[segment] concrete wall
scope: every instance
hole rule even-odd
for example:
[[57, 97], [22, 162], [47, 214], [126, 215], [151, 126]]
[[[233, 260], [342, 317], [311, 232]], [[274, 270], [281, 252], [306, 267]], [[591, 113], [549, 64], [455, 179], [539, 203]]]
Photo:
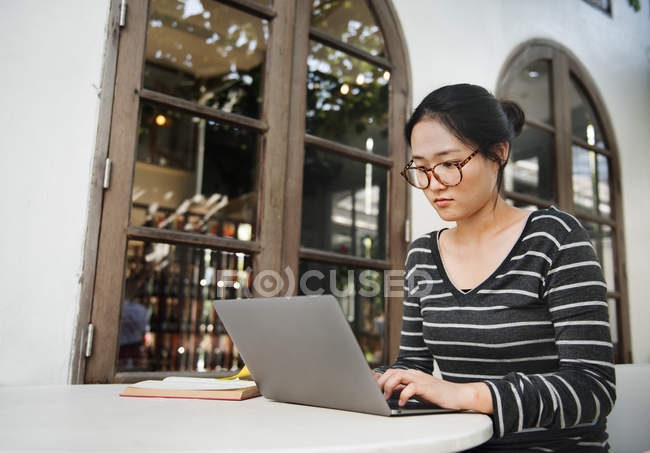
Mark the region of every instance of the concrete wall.
[[0, 72], [0, 210], [0, 367], [0, 384], [62, 384], [68, 382], [71, 345], [79, 299], [83, 246], [87, 221], [91, 161], [96, 140], [100, 82], [108, 16], [109, 1], [61, 0], [54, 2], [22, 0], [2, 3], [0, 18], [0, 59], [4, 68]]
[[[613, 0], [612, 18], [582, 1], [546, 0], [541, 2], [513, 0], [393, 0], [406, 38], [411, 62], [413, 107], [431, 90], [446, 84], [465, 82], [481, 85], [494, 92], [498, 82], [498, 75], [507, 57], [517, 45], [534, 38], [544, 38], [560, 43], [571, 51], [587, 69], [600, 92], [614, 127], [622, 168], [628, 283], [630, 301], [633, 356], [636, 362], [650, 362], [650, 331], [646, 325], [650, 318], [650, 305], [647, 301], [646, 279], [650, 272], [650, 242], [647, 237], [650, 214], [650, 177], [650, 60], [650, 3], [646, 0], [641, 1], [641, 12], [635, 13], [626, 0]], [[445, 226], [420, 191], [412, 190], [413, 237]]]

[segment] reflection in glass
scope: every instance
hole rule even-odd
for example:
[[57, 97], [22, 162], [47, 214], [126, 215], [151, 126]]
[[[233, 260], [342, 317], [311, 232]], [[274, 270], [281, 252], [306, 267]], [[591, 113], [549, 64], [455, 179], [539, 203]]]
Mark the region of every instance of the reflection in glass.
[[236, 9], [211, 1], [151, 0], [146, 41], [146, 60], [144, 72], [144, 87], [153, 90], [226, 111], [254, 117], [260, 117], [260, 110], [265, 54], [270, 32], [267, 21], [251, 16]]
[[308, 66], [306, 126], [307, 133], [355, 147], [376, 154], [387, 155], [388, 115], [388, 86], [390, 74], [385, 70], [314, 41], [310, 41], [310, 53], [307, 60]]
[[608, 147], [603, 138], [602, 128], [594, 109], [585, 91], [574, 77], [571, 75], [569, 89], [569, 102], [571, 119], [572, 135], [590, 145], [604, 148]]
[[580, 221], [586, 229], [593, 244], [597, 255], [602, 266], [604, 276], [609, 290], [616, 291], [615, 268], [615, 260], [614, 239], [612, 229], [609, 225], [594, 223], [595, 222]]
[[526, 67], [516, 75], [508, 90], [507, 97], [509, 99], [518, 102], [524, 110], [527, 118], [541, 122], [552, 124], [551, 93], [550, 75], [551, 73], [551, 64], [549, 60], [537, 60]]
[[212, 306], [211, 300], [218, 299], [250, 297], [250, 276], [252, 269], [251, 255], [159, 243], [130, 240], [128, 243], [123, 302], [121, 310], [117, 371], [227, 371], [239, 368], [244, 365]]
[[305, 151], [301, 236], [302, 246], [367, 258], [386, 259], [386, 238], [387, 171], [383, 168], [355, 161], [314, 148], [309, 148]]
[[576, 208], [580, 211], [592, 214], [610, 217], [612, 215], [610, 201], [609, 164], [609, 160], [606, 156], [598, 154], [592, 151], [574, 145], [572, 146], [573, 186], [573, 195]]
[[244, 240], [254, 240], [257, 203], [258, 134], [239, 127], [231, 126], [196, 117], [167, 108], [142, 103], [135, 173], [132, 197], [131, 224], [137, 226], [145, 226], [238, 238]]
[[553, 200], [552, 174], [553, 168], [554, 142], [553, 134], [534, 127], [525, 126], [520, 136], [512, 142], [511, 154], [509, 162], [505, 167], [504, 180], [506, 190], [522, 194], [531, 195], [544, 200]]
[[381, 56], [384, 52], [384, 42], [382, 34], [365, 0], [346, 1], [336, 0], [314, 0], [311, 21], [311, 26], [345, 42], [376, 56]]
[[385, 326], [385, 313], [383, 287], [383, 272], [379, 271], [352, 268], [342, 265], [330, 264], [301, 260], [299, 264], [300, 281], [299, 288], [299, 295], [332, 294], [336, 297], [371, 367], [375, 367], [384, 364]]

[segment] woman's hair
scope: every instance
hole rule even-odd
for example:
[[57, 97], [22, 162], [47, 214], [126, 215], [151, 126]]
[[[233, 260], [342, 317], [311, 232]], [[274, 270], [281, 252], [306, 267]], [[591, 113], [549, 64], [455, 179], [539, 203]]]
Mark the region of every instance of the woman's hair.
[[439, 121], [464, 143], [479, 148], [481, 154], [487, 158], [499, 164], [496, 187], [500, 191], [503, 183], [503, 173], [507, 160], [503, 161], [494, 149], [493, 145], [503, 142], [510, 142], [520, 134], [525, 120], [524, 112], [517, 103], [509, 101], [500, 101], [484, 88], [479, 86], [468, 84], [458, 84], [441, 87], [432, 92], [423, 99], [411, 116], [405, 127], [405, 135], [407, 143], [411, 146], [411, 136], [414, 126], [423, 119], [430, 118]]

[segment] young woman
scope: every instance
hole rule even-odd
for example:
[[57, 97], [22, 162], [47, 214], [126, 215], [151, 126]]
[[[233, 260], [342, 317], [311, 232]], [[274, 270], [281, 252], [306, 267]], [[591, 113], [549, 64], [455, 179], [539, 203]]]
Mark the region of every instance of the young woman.
[[[406, 257], [402, 337], [398, 359], [392, 366], [375, 370], [378, 383], [387, 398], [398, 391], [401, 405], [412, 397], [448, 408], [469, 409], [492, 415], [495, 436], [475, 451], [608, 451], [606, 419], [615, 402], [615, 381], [605, 285], [601, 267], [585, 230], [576, 218], [554, 207], [531, 212], [508, 205], [500, 195], [504, 168], [509, 156], [511, 140], [520, 133], [525, 117], [520, 107], [513, 102], [501, 102], [483, 88], [464, 84], [443, 87], [429, 94], [416, 109], [405, 128], [406, 139], [412, 149], [412, 159], [402, 173], [408, 182], [422, 191], [442, 219], [455, 222], [457, 226], [424, 235], [412, 242]], [[439, 366], [443, 380], [432, 376], [434, 358]]]

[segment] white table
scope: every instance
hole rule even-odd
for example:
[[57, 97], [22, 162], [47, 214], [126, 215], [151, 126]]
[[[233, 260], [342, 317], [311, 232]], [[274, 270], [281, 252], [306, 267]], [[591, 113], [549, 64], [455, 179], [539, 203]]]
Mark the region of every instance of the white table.
[[240, 401], [225, 401], [118, 397], [125, 385], [83, 385], [79, 386], [52, 386], [0, 387], [0, 450], [54, 450], [94, 452], [121, 451], [145, 452], [150, 451], [213, 451], [254, 452], [269, 451], [346, 452], [384, 451], [388, 452], [407, 451], [447, 452], [463, 450], [482, 443], [492, 436], [491, 418], [480, 414], [445, 414], [393, 417], [387, 417], [275, 402], [261, 397]]

